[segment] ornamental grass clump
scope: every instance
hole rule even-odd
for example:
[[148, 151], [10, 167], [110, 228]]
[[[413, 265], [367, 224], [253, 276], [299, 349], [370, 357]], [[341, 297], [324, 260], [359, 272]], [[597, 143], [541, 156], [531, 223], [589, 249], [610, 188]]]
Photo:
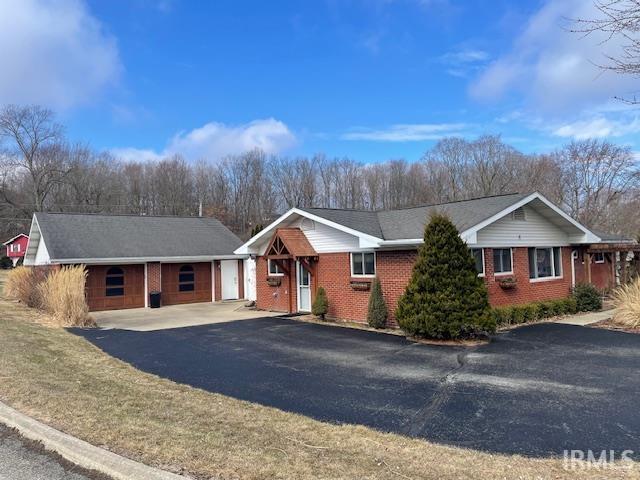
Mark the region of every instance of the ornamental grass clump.
[[51, 273], [39, 287], [40, 295], [42, 302], [42, 309], [46, 311], [55, 325], [65, 327], [86, 327], [95, 326], [95, 322], [89, 315], [88, 307], [85, 296], [85, 288], [87, 273], [85, 266], [65, 266]]
[[617, 288], [613, 293], [613, 302], [616, 309], [613, 315], [612, 322], [617, 325], [628, 328], [640, 328], [640, 278], [637, 278], [630, 283]]
[[48, 268], [42, 267], [30, 267], [20, 266], [9, 271], [4, 289], [4, 293], [9, 299], [16, 300], [32, 308], [42, 308], [42, 299], [39, 287], [46, 279], [49, 272]]
[[424, 235], [424, 243], [419, 247], [417, 260], [414, 266], [411, 279], [399, 301], [396, 316], [402, 329], [411, 336], [441, 339], [463, 339], [494, 332], [496, 328], [495, 319], [490, 310], [486, 286], [477, 273], [474, 259], [453, 223], [444, 215], [434, 215], [426, 227]]

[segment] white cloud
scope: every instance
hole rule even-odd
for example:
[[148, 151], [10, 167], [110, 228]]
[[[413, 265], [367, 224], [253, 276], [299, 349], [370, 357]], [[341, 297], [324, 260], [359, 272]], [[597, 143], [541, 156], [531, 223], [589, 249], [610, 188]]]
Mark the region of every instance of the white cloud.
[[342, 139], [348, 140], [383, 141], [384, 142], [401, 142], [435, 140], [448, 136], [461, 135], [468, 125], [461, 123], [442, 124], [401, 124], [393, 125], [386, 129], [379, 130], [361, 129], [346, 133], [341, 136]]
[[499, 99], [509, 92], [518, 92], [529, 105], [544, 110], [568, 110], [601, 103], [615, 96], [624, 96], [634, 89], [635, 79], [600, 70], [597, 65], [607, 63], [604, 53], [619, 53], [622, 41], [616, 37], [605, 43], [602, 35], [594, 34], [586, 36], [568, 31], [568, 18], [596, 18], [600, 16], [590, 0], [548, 0], [545, 5], [530, 18], [523, 32], [515, 41], [510, 52], [490, 64], [470, 86], [470, 93], [478, 99], [491, 100]]
[[0, 63], [2, 70], [0, 77], [0, 103], [37, 103], [56, 108], [67, 108], [93, 100], [105, 87], [117, 80], [121, 66], [115, 38], [107, 33], [81, 0], [18, 0], [20, 1], [0, 1]]
[[589, 119], [572, 122], [557, 126], [552, 133], [556, 136], [581, 140], [593, 138], [620, 137], [631, 134], [635, 134], [640, 132], [640, 121], [637, 117], [629, 121], [619, 120], [615, 120], [602, 116]]
[[268, 154], [276, 154], [291, 148], [296, 142], [296, 137], [284, 123], [272, 118], [253, 121], [244, 125], [231, 126], [215, 122], [208, 123], [203, 126], [187, 132], [180, 132], [171, 139], [164, 150], [159, 152], [149, 149], [125, 148], [116, 148], [111, 150], [113, 154], [125, 160], [152, 161], [176, 154], [180, 154], [191, 161], [203, 158], [212, 161], [218, 161], [226, 156], [241, 154], [257, 148]]

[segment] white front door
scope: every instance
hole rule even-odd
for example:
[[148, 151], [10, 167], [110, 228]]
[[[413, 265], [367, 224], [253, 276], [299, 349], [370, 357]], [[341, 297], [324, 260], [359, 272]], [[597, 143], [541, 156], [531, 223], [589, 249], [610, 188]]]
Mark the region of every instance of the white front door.
[[232, 299], [238, 299], [239, 295], [238, 291], [238, 264], [237, 260], [223, 260], [220, 262], [221, 268], [221, 280], [222, 286], [221, 291], [223, 300]]
[[298, 303], [298, 312], [311, 312], [311, 275], [305, 266], [301, 263], [297, 261], [297, 265]]

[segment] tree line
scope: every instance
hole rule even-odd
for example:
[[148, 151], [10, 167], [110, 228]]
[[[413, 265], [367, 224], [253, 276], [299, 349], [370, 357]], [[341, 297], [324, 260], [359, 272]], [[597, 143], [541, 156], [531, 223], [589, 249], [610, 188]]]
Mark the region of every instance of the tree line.
[[473, 140], [454, 137], [441, 139], [418, 160], [392, 159], [375, 163], [365, 163], [349, 158], [332, 158], [322, 154], [306, 157], [267, 156], [257, 149], [216, 162], [205, 159], [190, 163], [178, 154], [155, 162], [123, 161], [109, 152], [97, 151], [86, 144], [69, 142], [52, 111], [41, 106], [9, 106], [0, 109], [0, 234], [4, 238], [26, 230], [35, 211], [135, 214], [140, 215], [196, 215], [215, 216], [245, 239], [256, 225], [264, 225], [291, 207], [320, 207], [376, 210], [399, 208], [515, 192], [539, 191], [587, 226], [612, 232], [636, 236], [640, 230], [637, 212], [640, 205], [639, 174], [631, 148], [602, 140], [573, 141], [555, 151], [538, 154], [525, 154], [502, 141], [501, 136], [485, 135]]

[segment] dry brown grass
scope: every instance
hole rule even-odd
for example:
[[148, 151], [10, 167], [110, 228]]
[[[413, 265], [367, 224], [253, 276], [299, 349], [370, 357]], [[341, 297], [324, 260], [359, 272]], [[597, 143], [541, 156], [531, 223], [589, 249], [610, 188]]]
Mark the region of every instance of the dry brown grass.
[[87, 270], [83, 265], [77, 266], [65, 266], [58, 270], [52, 272], [38, 288], [42, 309], [48, 313], [54, 324], [65, 327], [75, 326], [82, 327], [95, 326], [95, 322], [89, 315], [88, 307], [85, 297], [85, 286], [87, 275]]
[[0, 400], [42, 421], [92, 443], [149, 464], [190, 474], [198, 478], [251, 479], [397, 479], [565, 479], [640, 478], [640, 469], [634, 463], [627, 469], [564, 470], [562, 459], [530, 459], [517, 456], [495, 455], [382, 433], [361, 426], [331, 425], [301, 416], [180, 385], [139, 371], [105, 354], [86, 341], [62, 329], [49, 329], [30, 321], [38, 312], [0, 298]]
[[640, 277], [630, 283], [617, 288], [613, 293], [613, 304], [616, 309], [612, 319], [612, 323], [627, 328], [635, 329], [640, 327]]
[[6, 279], [5, 294], [10, 298], [19, 301], [32, 308], [40, 308], [42, 305], [42, 300], [41, 293], [39, 289], [40, 284], [45, 281], [48, 273], [47, 269], [20, 266], [9, 271]]

